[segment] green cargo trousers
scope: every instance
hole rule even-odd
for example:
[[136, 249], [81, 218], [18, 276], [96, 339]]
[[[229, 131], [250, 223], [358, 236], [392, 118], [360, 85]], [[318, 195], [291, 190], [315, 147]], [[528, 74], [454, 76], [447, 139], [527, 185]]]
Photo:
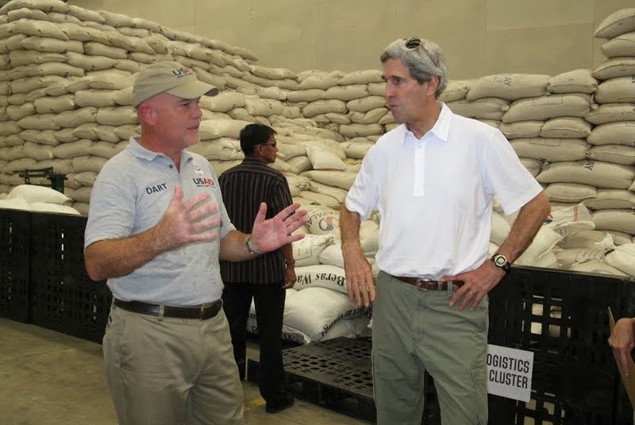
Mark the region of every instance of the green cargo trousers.
[[434, 379], [440, 406], [442, 425], [487, 425], [488, 417], [487, 394], [487, 366], [488, 298], [484, 298], [476, 311], [471, 311], [469, 306], [462, 310], [457, 306], [448, 306], [453, 290], [422, 290], [396, 279], [387, 273], [380, 272], [377, 281], [377, 295], [373, 306], [372, 357], [374, 392], [378, 425], [421, 425], [424, 404], [424, 371], [428, 371]]

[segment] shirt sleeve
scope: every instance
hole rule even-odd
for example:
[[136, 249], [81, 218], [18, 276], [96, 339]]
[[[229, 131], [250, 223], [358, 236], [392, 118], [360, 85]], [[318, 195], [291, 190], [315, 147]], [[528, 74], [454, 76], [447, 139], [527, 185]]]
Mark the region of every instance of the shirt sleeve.
[[374, 156], [375, 150], [371, 149], [366, 155], [362, 162], [361, 167], [346, 197], [345, 202], [346, 208], [350, 211], [358, 213], [363, 221], [369, 218], [373, 210], [377, 208], [379, 197], [379, 189], [377, 180], [374, 176]]
[[542, 191], [542, 187], [523, 165], [509, 142], [499, 130], [493, 128], [489, 140], [482, 152], [484, 164], [483, 171], [487, 189], [497, 197], [506, 215], [513, 213], [519, 209]]
[[101, 240], [124, 238], [130, 236], [134, 228], [135, 202], [134, 186], [127, 185], [108, 178], [108, 172], [104, 172], [96, 181], [91, 192], [90, 207], [85, 232], [84, 247]]

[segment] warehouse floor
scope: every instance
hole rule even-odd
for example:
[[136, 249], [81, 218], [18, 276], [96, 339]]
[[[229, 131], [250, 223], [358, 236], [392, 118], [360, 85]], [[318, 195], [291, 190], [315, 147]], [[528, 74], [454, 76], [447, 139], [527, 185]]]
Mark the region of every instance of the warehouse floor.
[[[98, 344], [35, 326], [0, 318], [0, 425], [63, 425], [74, 424], [113, 425], [117, 423], [104, 375], [101, 348]], [[319, 425], [324, 424], [360, 425], [369, 423], [324, 409], [316, 405], [300, 400], [291, 408], [274, 415], [265, 413], [264, 401], [260, 396], [256, 384], [244, 381], [245, 403], [245, 416], [248, 424], [294, 425], [301, 424]], [[252, 358], [257, 355], [257, 348], [252, 347], [248, 355]]]

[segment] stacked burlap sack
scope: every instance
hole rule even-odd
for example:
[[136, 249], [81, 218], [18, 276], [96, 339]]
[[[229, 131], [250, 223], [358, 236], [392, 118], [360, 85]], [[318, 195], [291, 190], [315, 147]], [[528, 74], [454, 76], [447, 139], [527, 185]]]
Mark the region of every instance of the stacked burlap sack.
[[[135, 73], [145, 65], [162, 59], [175, 60], [192, 68], [199, 78], [221, 88], [221, 95], [202, 99], [201, 143], [191, 148], [209, 160], [218, 174], [242, 161], [238, 133], [249, 121], [271, 125], [278, 132], [279, 159], [272, 165], [286, 174], [294, 199], [306, 206], [318, 205], [335, 210], [340, 206], [357, 173], [361, 160], [380, 135], [396, 126], [386, 106], [380, 70], [364, 70], [347, 73], [312, 70], [296, 73], [284, 68], [266, 68], [256, 64], [258, 58], [246, 49], [177, 31], [149, 21], [110, 12], [88, 10], [56, 0], [13, 0], [0, 9], [0, 192], [8, 193], [24, 181], [18, 174], [21, 170], [49, 168], [67, 176], [65, 192], [72, 207], [86, 215], [94, 178], [106, 161], [127, 146], [129, 136], [138, 132], [138, 121], [129, 100]], [[498, 74], [467, 81], [450, 81], [441, 98], [454, 112], [495, 125], [507, 136], [526, 167], [543, 184], [556, 208], [571, 208], [581, 203], [589, 212], [594, 231], [610, 234], [616, 247], [632, 242], [635, 226], [633, 220], [634, 138], [635, 106], [632, 62], [635, 9], [626, 9], [610, 16], [597, 28], [596, 35], [610, 40], [601, 47], [608, 60], [595, 71], [580, 69], [553, 76], [529, 74]], [[563, 230], [543, 226], [561, 238], [543, 229], [519, 264], [569, 268], [573, 265], [556, 257], [555, 249], [572, 249]], [[492, 231], [492, 250], [502, 239], [503, 232]], [[514, 217], [502, 217], [494, 222], [511, 224]]]

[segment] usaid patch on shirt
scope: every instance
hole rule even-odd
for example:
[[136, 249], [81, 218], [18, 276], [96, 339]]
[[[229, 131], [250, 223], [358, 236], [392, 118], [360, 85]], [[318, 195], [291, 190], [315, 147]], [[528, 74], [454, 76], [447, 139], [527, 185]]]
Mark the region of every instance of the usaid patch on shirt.
[[215, 180], [209, 177], [206, 177], [204, 171], [200, 167], [196, 166], [194, 172], [196, 175], [196, 177], [193, 177], [193, 182], [196, 187], [208, 187], [215, 188], [216, 186]]

